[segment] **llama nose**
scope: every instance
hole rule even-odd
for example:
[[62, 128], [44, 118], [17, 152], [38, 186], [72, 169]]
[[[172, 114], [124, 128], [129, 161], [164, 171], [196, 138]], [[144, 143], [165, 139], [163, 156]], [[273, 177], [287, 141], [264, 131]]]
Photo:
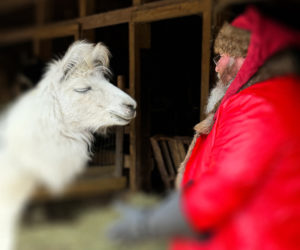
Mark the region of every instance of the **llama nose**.
[[130, 104], [124, 104], [125, 107], [132, 112], [136, 111], [136, 105]]

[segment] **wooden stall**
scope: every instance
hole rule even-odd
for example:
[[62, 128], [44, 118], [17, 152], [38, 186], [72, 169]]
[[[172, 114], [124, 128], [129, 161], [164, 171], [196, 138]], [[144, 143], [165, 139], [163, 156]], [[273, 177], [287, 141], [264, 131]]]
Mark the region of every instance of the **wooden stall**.
[[[117, 128], [114, 134], [114, 162], [98, 168], [94, 166], [88, 167], [85, 173], [66, 190], [65, 196], [84, 196], [122, 189], [129, 186], [131, 190], [140, 190], [149, 178], [152, 167], [150, 137], [154, 135], [149, 128], [150, 121], [148, 114], [153, 111], [145, 101], [151, 93], [144, 94], [147, 90], [147, 79], [144, 81], [148, 69], [156, 70], [155, 60], [150, 66], [147, 52], [153, 44], [153, 52], [157, 48], [157, 53], [162, 55], [164, 50], [160, 43], [160, 37], [164, 35], [164, 31], [160, 28], [165, 25], [167, 30], [172, 26], [175, 39], [185, 44], [183, 48], [179, 48], [173, 53], [183, 54], [188, 47], [190, 42], [197, 49], [194, 60], [182, 62], [186, 58], [181, 58], [181, 68], [186, 64], [193, 64], [192, 69], [197, 73], [196, 84], [200, 87], [196, 89], [189, 88], [190, 93], [197, 92], [197, 117], [199, 121], [208, 95], [209, 86], [211, 43], [211, 10], [212, 0], [103, 0], [99, 1], [93, 0], [1, 0], [0, 5], [0, 51], [13, 51], [17, 48], [25, 46], [30, 53], [46, 62], [55, 55], [62, 54], [74, 40], [85, 39], [95, 42], [104, 42], [111, 50], [113, 56], [112, 61], [112, 69], [115, 74], [114, 83], [134, 97], [138, 104], [138, 115], [126, 128]], [[46, 192], [42, 191], [35, 197], [39, 199], [47, 198]], [[191, 129], [193, 125], [191, 121], [185, 125]], [[27, 15], [27, 19], [22, 20], [22, 15]], [[180, 31], [177, 35], [176, 27], [180, 27]], [[189, 32], [181, 36], [181, 31]], [[192, 37], [197, 37], [194, 43]], [[179, 68], [174, 70], [174, 75]], [[5, 22], [5, 18], [10, 20]]]

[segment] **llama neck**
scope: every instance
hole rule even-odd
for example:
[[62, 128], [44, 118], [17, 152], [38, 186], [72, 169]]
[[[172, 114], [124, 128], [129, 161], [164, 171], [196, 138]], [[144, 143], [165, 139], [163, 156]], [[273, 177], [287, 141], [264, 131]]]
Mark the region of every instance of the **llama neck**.
[[[89, 158], [89, 154], [87, 148], [87, 144], [90, 145], [92, 138], [91, 134], [87, 131], [77, 131], [68, 126], [64, 121], [57, 102], [51, 94], [44, 89], [38, 87], [20, 99], [18, 103], [10, 111], [5, 134], [7, 143], [6, 148], [7, 157], [23, 170], [28, 173], [33, 173], [35, 181], [43, 183], [52, 190], [59, 191], [71, 180], [82, 171]], [[14, 154], [18, 152], [17, 156]]]
[[[54, 90], [48, 86], [48, 88], [44, 88], [38, 89], [35, 97], [40, 104], [36, 113], [41, 135], [43, 135], [48, 138], [56, 138], [56, 140], [66, 143], [66, 145], [72, 145], [74, 144], [79, 145], [86, 150], [90, 147], [93, 139], [93, 135], [89, 130], [85, 129], [79, 129], [67, 121], [66, 120], [63, 113], [59, 102]], [[84, 147], [81, 146], [84, 145]]]

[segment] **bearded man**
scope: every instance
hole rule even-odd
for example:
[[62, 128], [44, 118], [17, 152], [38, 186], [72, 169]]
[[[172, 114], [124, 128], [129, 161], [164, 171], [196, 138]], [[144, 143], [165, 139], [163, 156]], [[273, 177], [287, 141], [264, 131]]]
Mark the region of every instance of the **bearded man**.
[[300, 111], [300, 91], [299, 62], [300, 32], [284, 25], [273, 19], [262, 14], [257, 8], [250, 6], [230, 24], [224, 24], [215, 41], [215, 52], [220, 55], [215, 68], [219, 78], [218, 84], [211, 93], [207, 111], [207, 118], [195, 127], [196, 135], [185, 161], [181, 167], [181, 174], [178, 178], [179, 191], [173, 193], [155, 208], [142, 210], [124, 208], [125, 215], [122, 220], [112, 227], [110, 236], [115, 240], [126, 241], [133, 241], [159, 237], [173, 238], [169, 248], [176, 250], [195, 249], [212, 250], [247, 250], [262, 249], [283, 250], [299, 248], [300, 208], [299, 200], [300, 194], [300, 116], [296, 114]]

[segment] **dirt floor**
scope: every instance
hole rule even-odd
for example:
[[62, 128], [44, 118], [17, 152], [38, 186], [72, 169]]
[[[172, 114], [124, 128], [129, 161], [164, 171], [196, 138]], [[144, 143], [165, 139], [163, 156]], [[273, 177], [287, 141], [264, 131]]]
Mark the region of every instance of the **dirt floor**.
[[[45, 207], [35, 207], [30, 214], [30, 220], [23, 222], [18, 233], [16, 250], [163, 250], [167, 249], [167, 243], [162, 240], [148, 242], [144, 242], [134, 245], [120, 245], [110, 241], [107, 237], [107, 230], [109, 226], [119, 218], [119, 214], [114, 210], [111, 202], [101, 205], [87, 206], [81, 209], [80, 207], [75, 211], [80, 211], [71, 219], [66, 219], [62, 220], [58, 219], [53, 220], [45, 219]], [[136, 194], [134, 195], [130, 195], [127, 201], [131, 204], [142, 206], [150, 206], [158, 202], [160, 198], [142, 194]]]

